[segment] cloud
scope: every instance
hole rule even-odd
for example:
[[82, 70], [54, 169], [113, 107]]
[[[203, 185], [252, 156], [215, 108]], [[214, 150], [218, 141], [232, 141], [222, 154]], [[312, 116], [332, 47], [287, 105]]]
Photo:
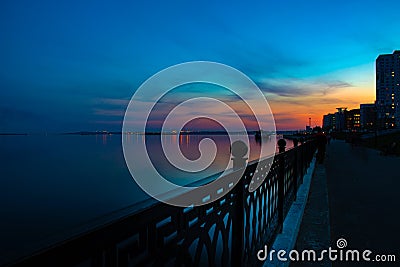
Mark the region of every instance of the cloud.
[[258, 82], [260, 89], [264, 92], [268, 94], [272, 94], [283, 97], [295, 97], [293, 98], [308, 96], [325, 96], [329, 94], [333, 93], [342, 88], [353, 87], [350, 83], [344, 81], [336, 80], [331, 81], [327, 80], [326, 81], [320, 80], [310, 80], [295, 78], [291, 78], [289, 79], [265, 79]]
[[120, 126], [122, 125], [122, 121], [120, 120], [96, 120], [94, 121], [90, 121], [90, 123], [97, 125], [113, 125]]
[[93, 101], [99, 104], [117, 106], [122, 106], [126, 107], [129, 103], [130, 100], [125, 99], [111, 98], [98, 98]]
[[283, 113], [284, 112], [279, 112], [274, 114], [275, 121], [277, 130], [290, 129], [296, 129], [303, 128], [304, 124], [300, 119], [299, 121], [299, 115], [294, 113], [287, 112]]
[[116, 116], [120, 117], [124, 116], [125, 111], [124, 110], [116, 109], [94, 109], [94, 113], [95, 115], [108, 116]]
[[97, 116], [108, 117], [121, 117], [121, 122], [125, 112], [125, 110], [129, 103], [129, 100], [125, 99], [115, 98], [97, 98], [92, 101], [93, 103], [94, 101], [94, 107], [92, 110], [93, 114]]

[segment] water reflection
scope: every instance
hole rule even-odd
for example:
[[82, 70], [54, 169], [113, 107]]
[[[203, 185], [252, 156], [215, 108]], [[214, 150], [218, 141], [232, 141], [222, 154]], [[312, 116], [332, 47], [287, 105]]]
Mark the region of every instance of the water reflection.
[[[50, 238], [52, 243], [58, 238], [62, 239], [77, 232], [72, 229], [107, 216], [113, 216], [114, 212], [149, 198], [137, 185], [130, 175], [123, 156], [120, 135], [99, 134], [99, 135], [0, 136], [0, 206], [3, 216], [0, 222], [0, 235], [2, 256], [12, 258], [38, 247], [43, 245]], [[148, 143], [154, 163], [160, 166], [160, 171], [166, 173], [171, 181], [181, 184], [186, 184], [198, 178], [200, 179], [219, 171], [228, 164], [232, 164], [230, 157], [230, 142], [223, 136], [207, 136], [216, 142], [219, 152], [214, 163], [201, 174], [189, 178], [183, 173], [169, 171], [170, 166], [166, 165], [158, 144], [162, 138], [165, 145], [178, 145], [188, 159], [196, 159], [199, 155], [198, 144], [206, 136], [186, 135], [162, 135], [147, 136], [134, 134], [123, 136], [134, 147], [139, 144]], [[253, 136], [249, 137], [251, 149], [249, 157], [252, 161], [258, 157], [260, 145]], [[24, 243], [24, 250], [20, 247]], [[288, 147], [292, 146], [289, 140]]]
[[[226, 169], [232, 168], [232, 164], [230, 152], [231, 141], [227, 135], [217, 135], [213, 134], [193, 135], [184, 134], [178, 135], [170, 135], [166, 134], [162, 135], [153, 135], [125, 134], [124, 137], [129, 150], [138, 151], [138, 147], [145, 144], [149, 157], [153, 165], [162, 176], [172, 182], [179, 185], [186, 185], [196, 181], [223, 171]], [[200, 142], [205, 139], [211, 139], [214, 143], [216, 147], [216, 156], [204, 170], [194, 173], [181, 170], [172, 165], [166, 156], [167, 151], [179, 150], [183, 155], [187, 159], [194, 161], [199, 159], [201, 155], [199, 148]], [[257, 138], [253, 135], [249, 135], [249, 142], [250, 148], [248, 157], [250, 161], [256, 160], [263, 157], [267, 157], [272, 155], [272, 151], [276, 151], [274, 139], [276, 136], [269, 136]], [[267, 147], [261, 152], [261, 141]], [[213, 152], [211, 148], [204, 150], [205, 154]], [[288, 148], [294, 145], [289, 141]], [[139, 169], [141, 166], [137, 166]]]

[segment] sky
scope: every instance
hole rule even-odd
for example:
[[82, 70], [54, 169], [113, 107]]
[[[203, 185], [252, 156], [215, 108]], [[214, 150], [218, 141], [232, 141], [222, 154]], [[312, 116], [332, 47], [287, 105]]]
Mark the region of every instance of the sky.
[[[372, 103], [375, 99], [375, 85], [374, 62], [378, 55], [391, 53], [400, 47], [400, 22], [398, 18], [400, 2], [396, 0], [366, 1], [328, 1], [324, 0], [294, 1], [125, 1], [14, 1], [0, 2], [0, 132], [55, 132], [109, 130], [120, 131], [125, 110], [130, 99], [137, 88], [151, 76], [169, 66], [185, 62], [199, 60], [219, 62], [236, 68], [252, 79], [264, 93], [274, 114], [278, 130], [303, 129], [311, 116], [312, 126], [321, 125], [322, 115], [329, 112], [334, 112], [336, 107], [358, 108], [360, 103]], [[213, 97], [212, 87], [202, 92]]]

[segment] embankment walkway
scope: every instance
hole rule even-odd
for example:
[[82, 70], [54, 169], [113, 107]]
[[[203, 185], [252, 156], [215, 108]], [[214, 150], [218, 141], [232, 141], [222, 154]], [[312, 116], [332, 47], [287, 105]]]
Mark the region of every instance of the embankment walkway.
[[367, 249], [373, 252], [370, 257], [374, 260], [375, 255], [396, 255], [396, 263], [387, 263], [373, 261], [369, 262], [332, 262], [328, 261], [316, 263], [305, 262], [301, 263], [290, 263], [292, 267], [306, 266], [400, 266], [400, 157], [384, 156], [380, 155], [378, 151], [360, 146], [353, 146], [342, 141], [333, 141], [327, 147], [327, 152], [325, 162], [316, 166], [315, 172], [311, 183], [309, 196], [295, 247], [297, 250], [314, 249], [318, 251], [331, 247], [337, 250], [337, 240], [343, 238], [348, 242], [344, 250], [355, 249], [362, 251]]

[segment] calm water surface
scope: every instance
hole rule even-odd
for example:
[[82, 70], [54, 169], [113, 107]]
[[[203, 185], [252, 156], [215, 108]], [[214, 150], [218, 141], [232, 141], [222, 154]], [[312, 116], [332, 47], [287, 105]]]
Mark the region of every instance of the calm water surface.
[[[0, 136], [0, 203], [2, 215], [0, 222], [0, 264], [29, 253], [34, 250], [67, 237], [116, 217], [123, 211], [135, 209], [134, 204], [149, 198], [136, 184], [130, 175], [123, 157], [121, 143], [121, 135], [54, 135], [50, 136], [30, 135], [28, 136]], [[147, 136], [133, 135], [127, 137], [133, 146], [146, 141], [153, 161], [164, 167], [160, 169], [170, 180], [178, 184], [186, 184], [220, 171], [230, 162], [229, 141], [223, 136], [210, 136], [217, 144], [219, 153], [214, 163], [203, 173], [196, 177], [188, 177], [164, 166], [162, 154], [156, 143], [160, 136]], [[174, 145], [179, 144], [182, 151], [189, 159], [198, 157], [197, 145], [204, 136], [180, 136], [169, 135], [162, 137], [167, 144]], [[259, 145], [254, 138], [250, 137], [251, 150], [256, 152]], [[256, 153], [250, 153], [250, 160], [260, 156]], [[288, 148], [293, 144], [288, 141]]]

